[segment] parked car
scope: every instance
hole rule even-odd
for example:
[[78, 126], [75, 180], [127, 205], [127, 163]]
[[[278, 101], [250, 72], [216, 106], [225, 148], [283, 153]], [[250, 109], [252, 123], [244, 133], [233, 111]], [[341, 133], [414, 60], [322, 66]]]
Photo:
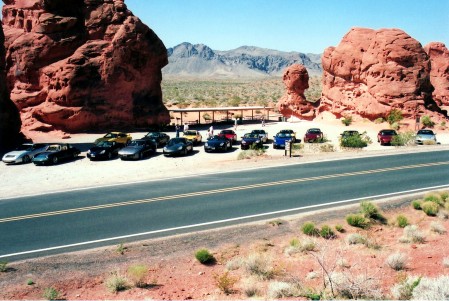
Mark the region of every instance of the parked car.
[[191, 141], [193, 145], [200, 144], [202, 141], [202, 136], [199, 131], [195, 130], [188, 130], [183, 133], [183, 138], [185, 138], [190, 141]]
[[206, 152], [221, 151], [225, 151], [225, 152], [232, 148], [232, 140], [231, 140], [227, 138], [223, 135], [214, 135], [204, 143], [204, 149]]
[[349, 130], [345, 131], [341, 134], [339, 135], [341, 136], [340, 139], [344, 139], [352, 136], [360, 136], [360, 133], [358, 131], [354, 130]]
[[141, 139], [150, 139], [155, 141], [157, 146], [158, 147], [166, 145], [169, 140], [170, 140], [170, 136], [164, 133], [160, 132], [149, 132]]
[[111, 159], [118, 156], [118, 151], [126, 145], [119, 143], [118, 143], [114, 141], [101, 141], [93, 147], [88, 150], [87, 152], [87, 156], [91, 161], [94, 160], [98, 160]]
[[128, 145], [118, 151], [118, 156], [119, 154], [120, 159], [124, 160], [129, 159], [133, 159], [137, 160], [145, 158], [144, 157], [156, 152], [157, 147], [155, 140], [145, 139], [137, 139], [131, 141]]
[[385, 145], [390, 144], [393, 138], [393, 137], [397, 135], [397, 133], [395, 130], [389, 129], [383, 129], [385, 130], [380, 130], [378, 134], [377, 135], [377, 140], [380, 144], [381, 145]]
[[45, 151], [35, 155], [32, 161], [35, 165], [44, 165], [51, 164], [55, 165], [63, 161], [67, 161], [71, 159], [75, 159], [80, 155], [80, 150], [70, 144], [62, 143], [57, 144], [53, 144], [49, 145]]
[[416, 135], [415, 142], [417, 144], [434, 143], [436, 144], [437, 142], [436, 135], [432, 130], [426, 129], [421, 129], [420, 131], [419, 129]]
[[295, 142], [296, 138], [296, 132], [292, 131], [294, 130], [288, 129], [282, 129], [284, 130], [280, 130], [278, 133], [288, 134], [292, 137], [292, 141]]
[[311, 128], [307, 130], [304, 136], [304, 142], [306, 143], [315, 142], [323, 139], [324, 136], [322, 131], [318, 128]]
[[13, 151], [7, 153], [3, 156], [2, 161], [7, 164], [22, 163], [29, 163], [35, 155], [46, 150], [49, 144], [39, 143], [24, 143]]
[[285, 148], [285, 145], [287, 141], [295, 142], [294, 137], [291, 133], [285, 133], [279, 132], [274, 136], [273, 137], [273, 147], [274, 149], [281, 148]]
[[232, 130], [222, 130], [218, 135], [226, 138], [232, 141], [230, 142], [233, 144], [237, 142], [237, 134]]
[[122, 132], [109, 132], [101, 138], [96, 139], [94, 143], [97, 144], [101, 141], [107, 141], [121, 143], [127, 145], [130, 141], [131, 143], [132, 138], [130, 134]]
[[190, 152], [194, 151], [193, 150], [193, 142], [183, 137], [180, 138], [174, 138], [170, 139], [166, 146], [163, 148], [163, 152], [164, 156], [186, 155]]
[[242, 138], [241, 145], [241, 149], [248, 149], [251, 147], [261, 148], [263, 147], [263, 143], [258, 133], [246, 133]]
[[252, 130], [251, 134], [257, 134], [261, 140], [263, 144], [264, 143], [267, 143], [268, 139], [268, 133], [265, 132], [265, 130], [255, 129], [257, 130]]

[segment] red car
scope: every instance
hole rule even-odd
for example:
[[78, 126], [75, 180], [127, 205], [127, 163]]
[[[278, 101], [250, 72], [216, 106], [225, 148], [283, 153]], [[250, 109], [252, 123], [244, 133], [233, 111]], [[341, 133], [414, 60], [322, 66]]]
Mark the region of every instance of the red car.
[[237, 134], [232, 130], [222, 130], [218, 135], [218, 136], [223, 137], [230, 140], [232, 144], [233, 144], [237, 142]]
[[309, 129], [308, 129], [304, 137], [304, 142], [313, 142], [323, 139], [323, 135], [322, 131], [318, 128], [311, 128]]
[[397, 135], [397, 133], [395, 130], [389, 129], [385, 129], [378, 132], [377, 139], [381, 146], [382, 145], [390, 144], [393, 137]]

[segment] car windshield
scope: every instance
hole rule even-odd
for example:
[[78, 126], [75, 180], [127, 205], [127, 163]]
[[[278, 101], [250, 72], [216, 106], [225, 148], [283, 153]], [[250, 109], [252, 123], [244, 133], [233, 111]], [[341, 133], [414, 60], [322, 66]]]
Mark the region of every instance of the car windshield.
[[321, 132], [320, 129], [310, 129], [306, 132], [308, 133], [315, 134], [319, 134]]
[[170, 146], [171, 146], [181, 143], [186, 143], [186, 140], [182, 138], [174, 138], [170, 140], [167, 145]]
[[277, 137], [280, 138], [290, 138], [291, 136], [291, 134], [289, 133], [284, 133], [280, 132], [282, 133], [278, 133]]
[[118, 135], [113, 133], [109, 133], [105, 135], [104, 138], [117, 138], [118, 136]]
[[281, 130], [280, 133], [289, 134], [293, 133], [293, 130]]
[[418, 133], [420, 135], [434, 135], [433, 131], [431, 130], [419, 130]]
[[265, 134], [265, 131], [263, 130], [254, 130], [250, 133], [255, 134]]
[[198, 133], [195, 131], [186, 131], [185, 130], [184, 135], [193, 136], [194, 136]]
[[129, 146], [135, 146], [133, 147], [139, 146], [143, 146], [145, 143], [145, 141], [139, 140], [134, 140], [130, 142]]
[[151, 133], [147, 133], [146, 136], [147, 137], [153, 138], [153, 137], [157, 138], [155, 137], [159, 137], [159, 133], [153, 132], [149, 132]]
[[52, 145], [48, 147], [47, 151], [51, 152], [58, 151], [61, 149], [61, 146], [57, 145]]
[[358, 131], [344, 131], [342, 135], [345, 136], [351, 136], [360, 134], [358, 132]]
[[28, 144], [24, 144], [16, 148], [17, 151], [31, 151], [32, 149], [32, 145]]
[[223, 130], [219, 133], [224, 134], [234, 134], [232, 130]]
[[98, 143], [97, 146], [100, 147], [109, 147], [113, 146], [114, 143], [109, 141], [102, 141]]
[[215, 135], [213, 136], [208, 140], [223, 140], [223, 138], [221, 136]]
[[396, 132], [393, 130], [383, 130], [385, 131], [381, 131], [381, 135], [396, 135]]
[[248, 133], [244, 135], [244, 138], [259, 138], [258, 134], [256, 133]]

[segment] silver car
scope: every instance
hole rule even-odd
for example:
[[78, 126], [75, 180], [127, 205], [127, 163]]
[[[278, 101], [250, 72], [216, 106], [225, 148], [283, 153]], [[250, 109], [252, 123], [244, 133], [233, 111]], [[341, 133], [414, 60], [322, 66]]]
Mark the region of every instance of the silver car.
[[3, 156], [2, 161], [7, 164], [22, 163], [27, 163], [31, 162], [32, 158], [36, 155], [47, 150], [48, 144], [38, 143], [35, 144], [31, 143], [24, 143], [13, 151], [7, 153]]
[[417, 144], [427, 144], [425, 143], [437, 144], [436, 135], [432, 130], [426, 129], [421, 129], [423, 130], [419, 130], [416, 135], [415, 142]]

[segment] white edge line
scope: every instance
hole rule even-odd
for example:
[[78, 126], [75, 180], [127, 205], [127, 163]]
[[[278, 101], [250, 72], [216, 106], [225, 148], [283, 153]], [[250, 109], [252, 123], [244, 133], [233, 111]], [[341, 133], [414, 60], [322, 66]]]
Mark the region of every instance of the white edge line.
[[321, 204], [295, 208], [252, 215], [233, 218], [209, 222], [190, 225], [183, 226], [152, 231], [132, 234], [96, 240], [77, 243], [40, 249], [27, 251], [1, 255], [0, 258], [4, 258], [37, 253], [68, 248], [81, 246], [117, 240], [161, 233], [179, 230], [189, 229], [198, 227], [207, 226], [255, 218], [285, 213], [328, 206], [333, 205], [339, 205], [363, 200], [374, 199], [412, 193], [444, 188], [449, 188], [449, 184], [416, 189], [399, 192], [370, 196]]
[[[287, 165], [282, 163], [275, 164], [267, 166], [254, 167], [245, 169], [241, 169], [229, 170], [217, 172], [207, 172], [203, 173], [179, 176], [173, 177], [169, 177], [136, 181], [119, 183], [109, 184], [98, 186], [81, 187], [69, 189], [62, 189], [54, 191], [39, 193], [7, 197], [4, 198], [0, 197], [0, 201], [7, 200], [29, 197], [50, 195], [60, 193], [69, 192], [82, 191], [100, 188], [104, 188], [128, 185], [138, 184], [162, 181], [168, 180], [172, 180], [196, 177], [206, 176], [211, 175], [218, 175], [237, 172], [251, 171], [263, 169], [276, 168], [284, 166], [302, 165], [329, 162], [349, 160], [356, 160], [356, 159], [386, 156], [395, 156], [404, 155], [404, 153], [395, 153], [393, 154], [368, 154], [357, 157], [337, 158], [311, 161], [307, 162], [294, 162]], [[406, 154], [413, 154], [429, 152], [449, 151], [446, 149], [441, 149], [437, 150], [427, 151], [425, 150], [409, 153]]]

